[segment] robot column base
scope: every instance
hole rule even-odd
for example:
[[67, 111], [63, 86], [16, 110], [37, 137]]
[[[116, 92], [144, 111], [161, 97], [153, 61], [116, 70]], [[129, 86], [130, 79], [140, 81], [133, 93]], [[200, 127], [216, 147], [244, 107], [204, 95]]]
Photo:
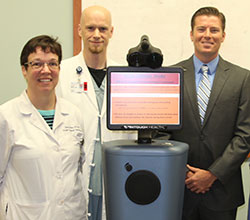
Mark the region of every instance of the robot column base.
[[150, 220], [154, 219], [159, 220], [181, 220], [184, 193], [187, 157], [188, 153], [188, 145], [181, 142], [161, 140], [155, 140], [150, 144], [139, 144], [135, 141], [129, 140], [120, 140], [107, 142], [103, 144], [103, 164], [105, 191], [105, 196], [107, 220]]

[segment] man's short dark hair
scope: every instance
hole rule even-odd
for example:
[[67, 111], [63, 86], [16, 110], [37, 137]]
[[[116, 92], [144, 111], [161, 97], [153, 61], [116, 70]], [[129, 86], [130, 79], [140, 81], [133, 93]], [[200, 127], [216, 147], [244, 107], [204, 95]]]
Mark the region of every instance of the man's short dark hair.
[[212, 16], [216, 16], [220, 19], [222, 24], [222, 29], [224, 33], [226, 22], [226, 20], [224, 14], [217, 9], [218, 8], [212, 7], [203, 7], [199, 9], [193, 14], [191, 21], [191, 29], [193, 30], [195, 23], [195, 18], [202, 15]]
[[62, 51], [60, 43], [57, 42], [57, 38], [54, 38], [47, 35], [41, 35], [33, 38], [28, 41], [23, 48], [22, 53], [21, 51], [20, 61], [21, 65], [27, 66], [24, 64], [28, 62], [28, 56], [32, 53], [36, 52], [36, 50], [39, 46], [44, 52], [50, 52], [55, 54], [59, 57], [58, 58], [59, 65], [62, 59]]

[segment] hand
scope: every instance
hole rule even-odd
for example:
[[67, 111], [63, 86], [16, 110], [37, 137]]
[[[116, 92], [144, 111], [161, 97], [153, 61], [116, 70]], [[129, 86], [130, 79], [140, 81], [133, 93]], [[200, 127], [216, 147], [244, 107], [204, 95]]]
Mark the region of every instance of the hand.
[[187, 167], [189, 170], [186, 175], [186, 178], [185, 183], [188, 189], [196, 193], [206, 193], [211, 187], [214, 182], [217, 178], [217, 177], [210, 172], [210, 171], [197, 168], [187, 165]]

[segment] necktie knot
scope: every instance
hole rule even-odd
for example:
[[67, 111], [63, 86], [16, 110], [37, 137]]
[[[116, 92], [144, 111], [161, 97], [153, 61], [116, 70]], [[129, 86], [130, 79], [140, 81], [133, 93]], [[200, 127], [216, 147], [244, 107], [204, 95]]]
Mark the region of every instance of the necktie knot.
[[207, 65], [203, 65], [201, 68], [203, 74], [208, 74], [208, 66]]

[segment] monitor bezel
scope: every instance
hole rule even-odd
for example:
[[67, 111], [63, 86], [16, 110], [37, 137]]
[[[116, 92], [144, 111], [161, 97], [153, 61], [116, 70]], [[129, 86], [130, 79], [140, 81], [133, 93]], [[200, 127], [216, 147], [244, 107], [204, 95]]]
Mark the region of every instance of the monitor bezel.
[[[149, 67], [141, 67], [119, 66], [109, 66], [107, 69], [107, 91], [106, 89], [107, 97], [107, 128], [110, 130], [172, 130], [181, 129], [182, 125], [183, 110], [183, 106], [184, 76], [184, 71], [182, 67], [178, 66], [166, 67], [162, 67], [153, 69]], [[179, 112], [179, 124], [160, 124], [162, 125], [156, 124], [132, 124], [134, 125], [128, 124], [111, 124], [110, 121], [111, 114], [110, 116], [110, 112], [111, 105], [110, 107], [111, 91], [110, 93], [111, 87], [111, 73], [113, 72], [132, 72], [130, 73], [138, 72], [153, 73], [151, 72], [166, 73], [179, 73], [180, 75], [180, 92], [179, 107], [180, 105]]]

